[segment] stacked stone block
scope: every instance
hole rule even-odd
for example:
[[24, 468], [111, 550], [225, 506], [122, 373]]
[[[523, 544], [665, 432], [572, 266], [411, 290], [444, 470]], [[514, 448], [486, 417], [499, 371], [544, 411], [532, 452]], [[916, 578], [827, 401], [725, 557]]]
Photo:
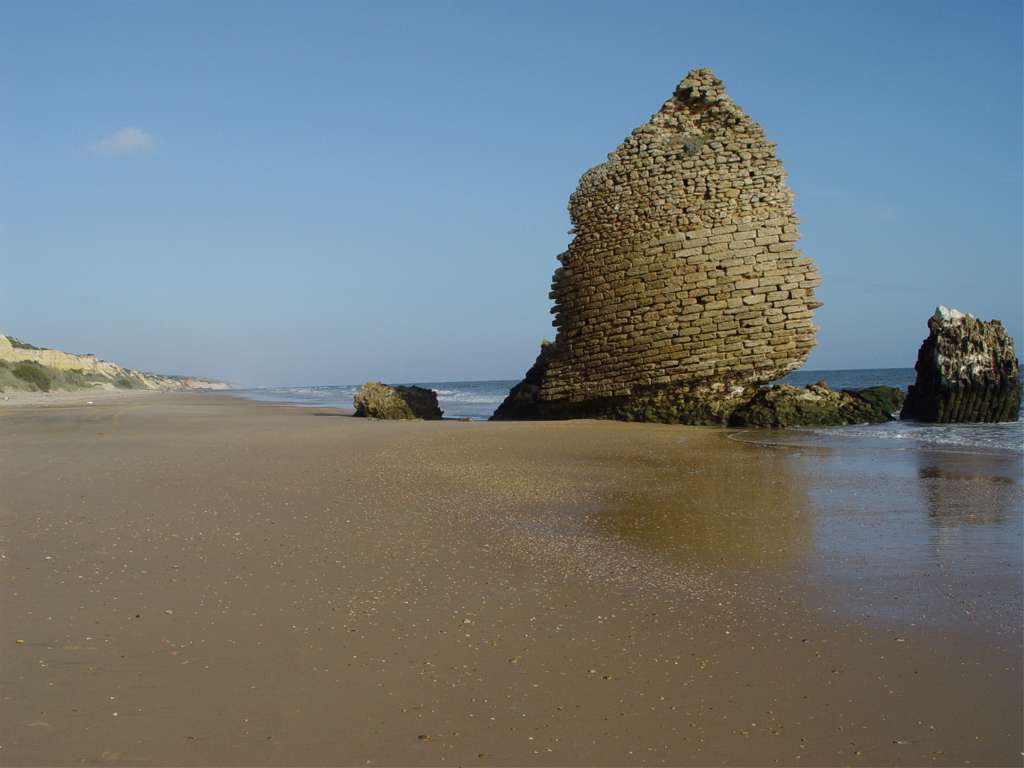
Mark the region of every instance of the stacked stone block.
[[554, 275], [551, 293], [557, 334], [538, 393], [539, 405], [619, 402], [667, 387], [708, 382], [752, 385], [773, 380], [799, 367], [814, 344], [814, 288], [821, 282], [814, 263], [797, 249], [798, 223], [782, 166], [760, 126], [726, 96], [722, 83], [708, 68], [691, 71], [656, 115], [636, 130], [602, 164], [586, 172], [568, 204], [575, 236]]

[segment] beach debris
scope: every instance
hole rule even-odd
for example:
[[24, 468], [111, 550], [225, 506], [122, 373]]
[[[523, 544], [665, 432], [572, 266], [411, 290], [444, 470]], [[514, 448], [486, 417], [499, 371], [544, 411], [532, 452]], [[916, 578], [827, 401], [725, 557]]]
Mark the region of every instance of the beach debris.
[[751, 398], [759, 385], [778, 379], [801, 365], [816, 342], [811, 313], [821, 305], [813, 295], [821, 280], [813, 261], [798, 251], [798, 221], [783, 167], [762, 128], [726, 95], [723, 82], [709, 69], [694, 69], [679, 83], [671, 97], [648, 122], [632, 131], [604, 162], [584, 173], [569, 203], [574, 239], [558, 259], [551, 290], [556, 340], [542, 345], [538, 360], [495, 413], [493, 419], [582, 418], [596, 417], [692, 424], [725, 424], [734, 407]]
[[433, 420], [442, 418], [443, 411], [439, 408], [436, 391], [418, 386], [392, 386], [377, 382], [367, 382], [355, 393], [353, 400], [356, 416], [383, 419], [424, 419]]
[[917, 374], [915, 384], [911, 385], [902, 412], [902, 418], [935, 423], [975, 422], [1006, 422], [1019, 420], [1021, 389], [1019, 363], [1014, 351], [1013, 340], [999, 320], [984, 321], [955, 309], [939, 306], [928, 321], [929, 334], [920, 347], [915, 368]]

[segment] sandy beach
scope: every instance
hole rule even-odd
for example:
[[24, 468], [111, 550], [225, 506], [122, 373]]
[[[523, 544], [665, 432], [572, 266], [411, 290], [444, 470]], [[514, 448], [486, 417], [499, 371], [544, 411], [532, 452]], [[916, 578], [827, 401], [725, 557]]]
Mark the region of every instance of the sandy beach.
[[588, 421], [531, 423], [374, 422], [336, 411], [249, 402], [222, 395], [131, 393], [101, 400], [0, 408], [0, 669], [0, 762], [4, 765], [1020, 765], [1022, 761], [1021, 454], [761, 444], [761, 435], [714, 429]]
[[106, 389], [102, 388], [84, 389], [68, 391], [38, 392], [21, 391], [0, 393], [0, 409], [29, 407], [34, 408], [48, 408], [74, 406], [82, 406], [113, 402], [119, 403], [136, 402], [141, 398], [159, 397], [168, 393], [155, 390]]

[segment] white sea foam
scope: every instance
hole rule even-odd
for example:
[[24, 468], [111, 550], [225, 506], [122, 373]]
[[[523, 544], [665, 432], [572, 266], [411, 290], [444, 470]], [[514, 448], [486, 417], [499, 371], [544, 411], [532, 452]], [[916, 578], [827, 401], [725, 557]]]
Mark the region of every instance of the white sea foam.
[[[487, 420], [505, 397], [516, 381], [479, 381], [471, 382], [417, 383], [421, 386], [433, 389], [438, 393], [439, 404], [447, 417]], [[276, 387], [236, 391], [235, 394], [257, 400], [279, 402], [306, 406], [352, 408], [354, 395], [360, 385], [319, 385], [305, 386]]]
[[884, 424], [812, 429], [805, 431], [829, 437], [913, 441], [920, 444], [971, 449], [988, 449], [1024, 452], [1024, 423], [1018, 422], [991, 424], [927, 424], [912, 422], [895, 421]]

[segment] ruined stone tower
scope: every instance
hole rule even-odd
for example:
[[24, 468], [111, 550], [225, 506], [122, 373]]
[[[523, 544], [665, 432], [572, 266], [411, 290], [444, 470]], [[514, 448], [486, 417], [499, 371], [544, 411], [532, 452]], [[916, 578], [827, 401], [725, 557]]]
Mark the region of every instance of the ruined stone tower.
[[513, 390], [494, 418], [549, 418], [595, 416], [696, 423], [724, 422], [733, 402], [749, 396], [752, 388], [800, 367], [814, 344], [813, 310], [819, 306], [812, 293], [820, 281], [814, 263], [796, 249], [798, 222], [782, 165], [760, 127], [726, 95], [721, 81], [707, 68], [691, 71], [656, 115], [632, 132], [604, 163], [586, 172], [568, 204], [575, 236], [552, 280], [556, 341], [545, 347], [525, 381]]

